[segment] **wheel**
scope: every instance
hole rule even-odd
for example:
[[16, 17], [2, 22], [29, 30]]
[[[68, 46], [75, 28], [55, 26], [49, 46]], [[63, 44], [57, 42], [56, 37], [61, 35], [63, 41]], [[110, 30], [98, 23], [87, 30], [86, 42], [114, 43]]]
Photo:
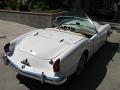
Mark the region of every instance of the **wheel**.
[[84, 65], [86, 61], [86, 55], [83, 53], [80, 59], [76, 72], [77, 75], [78, 73], [78, 75], [82, 72]]

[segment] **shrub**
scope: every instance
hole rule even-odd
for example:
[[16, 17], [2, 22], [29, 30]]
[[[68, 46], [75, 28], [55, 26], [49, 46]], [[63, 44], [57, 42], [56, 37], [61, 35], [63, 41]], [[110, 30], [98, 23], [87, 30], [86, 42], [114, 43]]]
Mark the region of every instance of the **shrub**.
[[16, 10], [17, 6], [17, 5], [16, 1], [12, 0], [11, 0], [7, 2], [7, 6], [9, 9]]
[[7, 7], [7, 5], [6, 1], [2, 0], [4, 1], [0, 1], [0, 9], [3, 9]]
[[58, 12], [57, 11], [58, 9], [61, 10], [63, 9], [63, 1], [65, 0], [0, 0], [0, 8], [3, 9], [5, 8], [14, 10], [27, 11], [35, 11], [39, 12], [44, 11], [49, 11], [47, 12], [52, 11]]
[[28, 6], [26, 5], [20, 5], [19, 8], [20, 11], [29, 11]]
[[45, 0], [46, 3], [47, 1], [50, 7], [55, 9], [56, 8], [63, 8], [63, 1], [65, 0]]

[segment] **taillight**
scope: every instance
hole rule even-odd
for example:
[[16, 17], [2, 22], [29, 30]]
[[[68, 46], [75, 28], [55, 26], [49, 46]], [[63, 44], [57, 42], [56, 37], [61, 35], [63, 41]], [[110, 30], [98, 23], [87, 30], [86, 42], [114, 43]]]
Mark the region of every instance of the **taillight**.
[[54, 72], [60, 72], [60, 59], [59, 59], [55, 61], [53, 65], [53, 68]]
[[10, 43], [9, 43], [5, 45], [4, 48], [5, 53], [10, 52]]

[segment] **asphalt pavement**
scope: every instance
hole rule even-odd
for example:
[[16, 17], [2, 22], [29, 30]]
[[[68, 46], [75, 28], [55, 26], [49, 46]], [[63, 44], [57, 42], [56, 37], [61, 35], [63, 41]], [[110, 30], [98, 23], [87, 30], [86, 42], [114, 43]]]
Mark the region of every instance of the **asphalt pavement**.
[[66, 89], [71, 90], [110, 90], [120, 90], [120, 25], [119, 23], [112, 25], [112, 33], [110, 37], [108, 39], [105, 46], [100, 49], [90, 60], [85, 66], [80, 76], [76, 76], [74, 75], [70, 77], [66, 83], [60, 86], [56, 86], [44, 83], [45, 84], [41, 84], [39, 81], [35, 80], [22, 76], [9, 67], [4, 65], [3, 63], [3, 59], [2, 57], [4, 53], [3, 48], [6, 43], [19, 36], [36, 28], [16, 23], [5, 21], [0, 20], [0, 90], [45, 90], [43, 89], [52, 90], [62, 90]]

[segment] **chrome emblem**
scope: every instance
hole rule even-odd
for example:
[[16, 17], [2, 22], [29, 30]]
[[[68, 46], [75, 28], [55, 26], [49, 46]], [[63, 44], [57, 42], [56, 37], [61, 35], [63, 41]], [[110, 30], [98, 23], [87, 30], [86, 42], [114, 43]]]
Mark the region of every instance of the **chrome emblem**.
[[26, 67], [24, 66], [28, 66], [31, 67], [28, 61], [28, 59], [26, 59], [20, 62], [24, 65], [22, 65], [22, 69]]

